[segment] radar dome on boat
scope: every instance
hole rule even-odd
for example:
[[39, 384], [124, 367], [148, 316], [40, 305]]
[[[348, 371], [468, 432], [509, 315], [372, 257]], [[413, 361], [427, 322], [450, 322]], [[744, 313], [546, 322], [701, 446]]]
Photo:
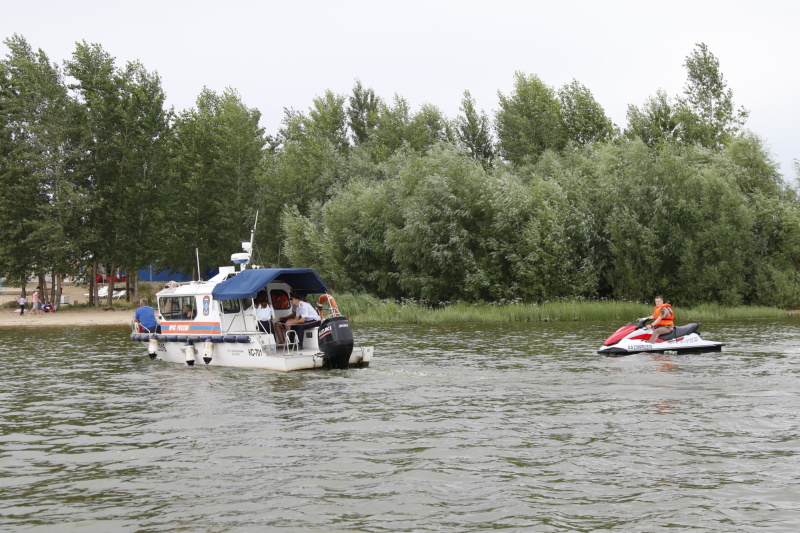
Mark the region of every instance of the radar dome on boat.
[[250, 253], [236, 253], [231, 255], [231, 261], [236, 264], [245, 264], [249, 261], [250, 257]]

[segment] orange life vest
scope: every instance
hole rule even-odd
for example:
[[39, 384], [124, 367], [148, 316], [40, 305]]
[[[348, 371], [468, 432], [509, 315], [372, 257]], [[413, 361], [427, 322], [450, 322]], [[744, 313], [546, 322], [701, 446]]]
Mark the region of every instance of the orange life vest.
[[667, 303], [654, 308], [653, 320], [658, 320], [661, 316], [661, 312], [663, 308], [667, 308], [668, 312], [666, 316], [662, 318], [658, 325], [659, 326], [674, 326], [674, 314], [672, 310], [671, 305]]

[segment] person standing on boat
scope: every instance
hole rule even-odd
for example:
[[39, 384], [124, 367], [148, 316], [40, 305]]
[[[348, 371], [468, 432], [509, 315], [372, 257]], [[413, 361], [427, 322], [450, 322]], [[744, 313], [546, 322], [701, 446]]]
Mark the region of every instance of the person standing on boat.
[[254, 314], [259, 323], [261, 330], [269, 334], [274, 334], [273, 325], [274, 312], [272, 308], [269, 304], [267, 298], [263, 297], [258, 301], [253, 309]]
[[653, 330], [649, 342], [654, 344], [659, 336], [674, 331], [674, 313], [670, 303], [665, 304], [661, 296], [656, 296], [652, 323], [645, 326]]
[[161, 333], [161, 328], [156, 318], [155, 311], [150, 305], [147, 298], [141, 298], [137, 309], [134, 316], [134, 323], [136, 327], [140, 332], [149, 333]]
[[297, 334], [299, 339], [298, 346], [299, 350], [303, 348], [304, 332], [306, 329], [318, 326], [320, 323], [320, 317], [312, 305], [307, 302], [302, 300], [299, 294], [293, 293], [291, 296], [292, 305], [297, 308], [297, 315], [293, 318], [285, 322], [286, 330], [293, 329]]

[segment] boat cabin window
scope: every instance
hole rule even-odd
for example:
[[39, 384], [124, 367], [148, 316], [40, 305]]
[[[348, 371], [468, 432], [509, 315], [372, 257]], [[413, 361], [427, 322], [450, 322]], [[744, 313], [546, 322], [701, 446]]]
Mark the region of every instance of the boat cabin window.
[[270, 293], [272, 304], [273, 310], [283, 310], [291, 308], [291, 302], [288, 294], [285, 290], [279, 289], [273, 289]]
[[230, 300], [221, 300], [221, 304], [223, 313], [228, 314], [232, 314], [239, 313], [243, 308], [241, 300], [237, 299]]
[[165, 320], [194, 320], [197, 315], [197, 309], [194, 296], [172, 297], [163, 297], [159, 298], [159, 309], [161, 314]]

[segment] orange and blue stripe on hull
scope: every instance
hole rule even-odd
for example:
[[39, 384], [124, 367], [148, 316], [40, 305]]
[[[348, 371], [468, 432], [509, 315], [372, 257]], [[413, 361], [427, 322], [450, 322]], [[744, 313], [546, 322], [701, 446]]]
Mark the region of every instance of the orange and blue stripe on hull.
[[216, 335], [221, 334], [221, 327], [219, 322], [195, 322], [162, 322], [161, 327], [162, 333], [169, 334], [183, 334], [196, 335], [205, 334]]

